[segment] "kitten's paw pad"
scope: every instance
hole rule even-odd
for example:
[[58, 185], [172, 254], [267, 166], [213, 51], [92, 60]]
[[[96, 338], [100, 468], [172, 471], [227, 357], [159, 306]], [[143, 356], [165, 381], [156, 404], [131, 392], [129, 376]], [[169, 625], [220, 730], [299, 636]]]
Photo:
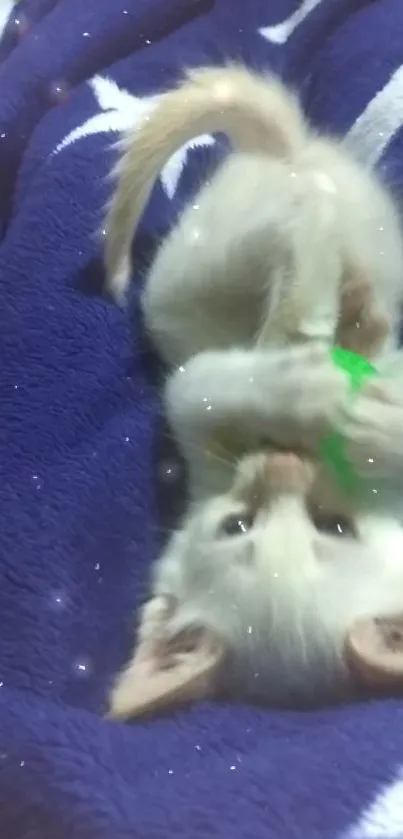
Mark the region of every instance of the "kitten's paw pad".
[[368, 307], [372, 300], [373, 294], [372, 288], [370, 283], [362, 279], [354, 279], [346, 282], [343, 287], [341, 294], [341, 325], [357, 319], [360, 315], [363, 309]]

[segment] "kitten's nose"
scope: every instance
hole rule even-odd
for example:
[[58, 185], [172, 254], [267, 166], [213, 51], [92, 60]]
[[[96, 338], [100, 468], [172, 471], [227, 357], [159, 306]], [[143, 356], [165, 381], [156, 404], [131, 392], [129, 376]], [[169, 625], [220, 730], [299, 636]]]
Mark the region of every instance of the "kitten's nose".
[[314, 464], [295, 453], [287, 451], [265, 452], [248, 456], [240, 462], [233, 486], [233, 495], [252, 507], [266, 506], [283, 494], [293, 494], [299, 496], [305, 496], [310, 491], [315, 475]]
[[311, 485], [314, 473], [313, 466], [294, 452], [277, 452], [266, 455], [265, 474], [269, 487], [270, 493], [279, 494], [286, 492], [295, 493], [305, 493]]

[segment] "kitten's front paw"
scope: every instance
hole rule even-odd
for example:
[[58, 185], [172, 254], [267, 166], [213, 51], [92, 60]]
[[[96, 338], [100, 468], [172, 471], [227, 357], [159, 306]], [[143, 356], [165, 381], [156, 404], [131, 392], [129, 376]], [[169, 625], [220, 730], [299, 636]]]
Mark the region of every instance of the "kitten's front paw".
[[351, 398], [346, 404], [339, 418], [339, 429], [347, 440], [347, 448], [348, 454], [358, 473], [364, 477], [385, 478], [399, 467], [400, 461], [398, 454], [403, 444], [403, 401], [390, 383], [380, 380], [368, 382], [358, 396]]
[[305, 346], [293, 347], [272, 356], [268, 353], [267, 360], [267, 389], [262, 396], [269, 403], [275, 401], [278, 408], [272, 419], [272, 437], [278, 443], [284, 445], [300, 445], [311, 450], [316, 450], [321, 439], [334, 426], [335, 418], [347, 396], [350, 387], [349, 380], [345, 372], [336, 367], [326, 346], [316, 344]]
[[302, 426], [317, 426], [318, 430], [332, 424], [334, 416], [345, 400], [349, 387], [349, 380], [345, 373], [335, 365], [327, 347], [318, 345], [293, 349], [288, 368], [284, 368], [283, 375], [284, 388], [287, 398], [291, 403]]

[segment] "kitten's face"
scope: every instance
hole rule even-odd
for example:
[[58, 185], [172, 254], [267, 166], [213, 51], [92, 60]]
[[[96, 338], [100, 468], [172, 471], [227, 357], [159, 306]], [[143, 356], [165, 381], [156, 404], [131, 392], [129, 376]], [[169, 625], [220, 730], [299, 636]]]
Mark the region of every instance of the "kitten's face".
[[397, 520], [387, 516], [372, 503], [366, 510], [339, 495], [331, 483], [317, 468], [292, 454], [251, 455], [240, 463], [231, 491], [194, 508], [157, 567], [156, 586], [158, 592], [172, 595], [177, 603], [175, 625], [181, 629], [193, 624], [205, 626], [224, 639], [229, 655], [230, 667], [225, 676], [226, 687], [244, 697], [282, 703], [321, 702], [348, 693], [347, 669], [342, 656], [346, 634], [356, 618], [403, 611], [403, 528]]

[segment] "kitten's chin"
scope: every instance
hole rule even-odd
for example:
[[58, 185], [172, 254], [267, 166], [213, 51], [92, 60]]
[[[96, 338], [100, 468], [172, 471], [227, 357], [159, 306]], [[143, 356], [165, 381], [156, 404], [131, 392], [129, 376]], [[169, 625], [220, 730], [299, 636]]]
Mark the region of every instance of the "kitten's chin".
[[278, 710], [297, 711], [312, 711], [328, 707], [334, 707], [368, 698], [370, 692], [361, 685], [354, 684], [352, 680], [339, 678], [325, 685], [321, 683], [314, 685], [307, 684], [303, 687], [293, 685], [273, 688], [272, 683], [267, 690], [264, 684], [259, 684], [259, 677], [254, 673], [249, 684], [234, 683], [232, 687], [228, 687], [228, 682], [217, 689], [217, 698], [221, 698]]
[[313, 649], [310, 656], [302, 650], [300, 660], [293, 654], [287, 659], [283, 652], [271, 650], [267, 655], [249, 649], [244, 654], [239, 652], [227, 657], [226, 665], [221, 674], [220, 681], [217, 685], [217, 695], [223, 697], [266, 707], [291, 710], [309, 710], [358, 700], [364, 695], [362, 687], [352, 676], [343, 657], [342, 650], [339, 654], [329, 648], [327, 655], [322, 651], [315, 656]]

